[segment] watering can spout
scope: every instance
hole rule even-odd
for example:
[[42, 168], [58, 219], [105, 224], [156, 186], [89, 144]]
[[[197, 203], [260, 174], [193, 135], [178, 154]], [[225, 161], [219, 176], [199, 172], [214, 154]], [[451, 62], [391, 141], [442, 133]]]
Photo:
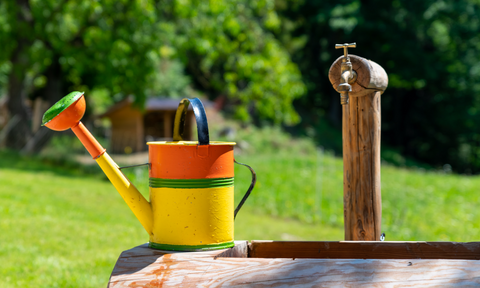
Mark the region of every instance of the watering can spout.
[[153, 215], [151, 205], [137, 189], [120, 170], [119, 167], [106, 152], [106, 151], [80, 121], [84, 114], [85, 110], [85, 101], [83, 92], [72, 92], [63, 98], [46, 111], [43, 117], [42, 125], [56, 131], [62, 131], [71, 128], [94, 159], [117, 190], [149, 235], [152, 235], [153, 225]]
[[153, 221], [153, 215], [151, 205], [137, 189], [120, 170], [119, 167], [106, 152], [96, 159], [95, 159], [97, 163], [125, 201], [149, 235], [152, 235]]

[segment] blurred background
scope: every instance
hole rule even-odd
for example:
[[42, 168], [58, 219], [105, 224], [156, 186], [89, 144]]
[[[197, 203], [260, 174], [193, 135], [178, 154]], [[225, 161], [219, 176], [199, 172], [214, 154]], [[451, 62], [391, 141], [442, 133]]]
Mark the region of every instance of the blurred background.
[[[207, 109], [212, 140], [236, 141], [235, 155], [238, 161], [251, 165], [258, 173], [258, 185], [236, 219], [235, 239], [314, 240], [343, 240], [343, 182], [340, 96], [328, 81], [328, 69], [343, 51], [334, 49], [335, 44], [356, 42], [358, 47], [348, 52], [369, 59], [384, 67], [389, 77], [389, 85], [382, 97], [382, 228], [387, 240], [474, 241], [480, 239], [480, 193], [480, 130], [480, 5], [477, 0], [374, 1], [212, 0], [129, 1], [5, 0], [0, 2], [0, 276], [0, 287], [104, 287], [120, 252], [149, 241], [146, 233], [71, 131], [55, 132], [41, 126], [43, 112], [71, 91], [85, 91], [88, 111], [82, 120], [120, 165], [144, 163], [147, 159], [147, 141], [171, 139], [174, 113], [179, 101], [185, 97], [200, 97]], [[148, 198], [148, 170], [140, 167], [124, 172]], [[237, 204], [250, 182], [249, 172], [244, 168], [236, 168], [235, 197]], [[196, 138], [195, 122], [189, 121], [189, 137]]]

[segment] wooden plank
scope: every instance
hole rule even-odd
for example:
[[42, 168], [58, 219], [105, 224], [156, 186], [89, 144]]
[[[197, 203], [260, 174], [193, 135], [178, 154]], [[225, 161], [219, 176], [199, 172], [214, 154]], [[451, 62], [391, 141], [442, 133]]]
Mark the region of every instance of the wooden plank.
[[352, 154], [347, 151], [351, 151], [350, 143], [352, 143], [351, 129], [347, 128], [352, 125], [350, 119], [350, 111], [351, 102], [345, 105], [342, 105], [342, 131], [343, 153], [343, 193], [344, 201], [343, 205], [344, 211], [344, 239], [351, 239], [352, 231], [351, 227], [354, 225], [351, 221], [353, 218], [349, 216], [350, 211], [346, 208], [352, 206], [351, 189], [353, 186], [353, 179], [351, 173], [352, 169], [349, 167], [352, 165], [353, 161], [351, 157]]
[[380, 240], [375, 233], [375, 227], [382, 223], [375, 223], [375, 217], [373, 201], [375, 175], [373, 173], [373, 169], [374, 161], [372, 136], [370, 132], [374, 129], [373, 125], [372, 114], [369, 103], [371, 94], [366, 96], [357, 98], [358, 100], [357, 108], [358, 112], [358, 123], [356, 132], [358, 133], [358, 142], [352, 153], [358, 153], [360, 162], [353, 173], [360, 183], [359, 190], [355, 191], [355, 203], [352, 207], [354, 213], [350, 216], [354, 217], [353, 221], [356, 225], [353, 237], [345, 240], [363, 241], [368, 240], [373, 241]]
[[132, 136], [135, 135], [135, 146], [134, 150], [135, 152], [139, 152], [144, 151], [144, 148], [146, 144], [145, 141], [144, 122], [144, 121], [143, 117], [137, 117], [135, 120], [136, 126], [136, 130]]
[[371, 147], [373, 160], [372, 161], [372, 170], [374, 178], [372, 180], [373, 187], [372, 188], [372, 198], [374, 211], [375, 235], [375, 240], [380, 240], [381, 233], [382, 213], [381, 186], [381, 112], [381, 92], [376, 91], [367, 98], [370, 108], [372, 127], [371, 133], [372, 143]]
[[164, 119], [164, 137], [169, 139], [172, 138], [173, 134], [172, 129], [173, 131], [173, 120], [172, 122], [173, 112], [171, 111], [165, 111], [163, 115]]
[[[148, 244], [144, 244], [122, 252], [111, 275], [110, 281], [120, 275], [130, 274], [134, 274], [142, 267], [147, 267], [155, 263], [162, 263], [167, 266], [173, 263], [177, 264], [176, 268], [182, 268], [190, 267], [190, 259], [203, 259], [201, 258], [212, 259], [222, 257], [247, 257], [248, 253], [248, 241], [235, 241], [235, 247], [227, 249], [197, 252], [189, 252], [171, 251], [152, 249], [148, 247]], [[203, 270], [199, 270], [200, 272], [204, 272]]]
[[[366, 235], [360, 234], [353, 238], [344, 240], [380, 240], [381, 228], [381, 189], [380, 158], [380, 136], [381, 132], [380, 113], [380, 93], [379, 91], [358, 98], [358, 115], [359, 123], [358, 127], [359, 141], [356, 151], [360, 157], [360, 170], [357, 171], [359, 180], [362, 183], [357, 200], [363, 201], [361, 205], [356, 207], [357, 211], [356, 218], [353, 220], [357, 223], [366, 222], [362, 225], [366, 228]], [[362, 228], [358, 226], [357, 231]]]
[[249, 246], [249, 257], [264, 258], [315, 258], [358, 259], [449, 259], [480, 260], [480, 242], [399, 242], [387, 241], [383, 242], [377, 241], [331, 241], [311, 242], [261, 241], [255, 240]]
[[[164, 254], [155, 252], [151, 253], [135, 248], [123, 253], [116, 265], [108, 286], [117, 288], [126, 287], [286, 287], [290, 286], [301, 287], [369, 287], [400, 286], [431, 287], [443, 286], [456, 287], [480, 286], [480, 261], [466, 260], [421, 260], [411, 259], [407, 260], [363, 259], [294, 259], [242, 258], [214, 258], [211, 253], [198, 252], [190, 253], [178, 253]], [[136, 255], [136, 251], [147, 256]], [[142, 262], [145, 257], [150, 260]], [[120, 269], [125, 266], [130, 269]], [[155, 254], [157, 258], [150, 258]]]
[[234, 247], [230, 249], [226, 249], [225, 251], [220, 253], [213, 258], [216, 259], [220, 257], [230, 257], [243, 258], [247, 258], [248, 256], [248, 241], [235, 241], [235, 245]]
[[371, 234], [369, 230], [368, 226], [364, 226], [364, 221], [357, 216], [357, 212], [363, 210], [363, 201], [359, 203], [361, 192], [361, 181], [359, 172], [360, 170], [360, 154], [358, 153], [359, 133], [358, 134], [359, 118], [358, 104], [359, 98], [351, 98], [346, 106], [343, 110], [343, 122], [345, 122], [343, 134], [345, 137], [343, 138], [344, 176], [344, 222], [345, 240], [375, 240], [368, 238]]

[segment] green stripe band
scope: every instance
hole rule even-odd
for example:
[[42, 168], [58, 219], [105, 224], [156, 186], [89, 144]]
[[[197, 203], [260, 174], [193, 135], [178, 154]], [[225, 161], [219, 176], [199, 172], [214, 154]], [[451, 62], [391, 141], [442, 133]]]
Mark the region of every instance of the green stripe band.
[[202, 251], [215, 250], [224, 249], [232, 247], [234, 247], [234, 242], [232, 241], [233, 242], [228, 242], [215, 244], [197, 245], [181, 245], [161, 244], [157, 243], [149, 242], [149, 247], [154, 249], [172, 251]]
[[200, 188], [219, 188], [230, 187], [234, 186], [234, 176], [229, 178], [216, 178], [194, 179], [174, 179], [152, 178], [149, 179], [149, 186], [153, 188], [181, 188], [185, 189]]

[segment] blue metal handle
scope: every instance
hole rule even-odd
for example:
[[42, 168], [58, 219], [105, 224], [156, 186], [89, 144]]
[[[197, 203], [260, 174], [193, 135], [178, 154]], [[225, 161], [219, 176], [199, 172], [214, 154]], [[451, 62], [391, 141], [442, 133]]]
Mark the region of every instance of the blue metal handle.
[[209, 145], [209, 135], [208, 124], [204, 107], [201, 101], [197, 98], [187, 99], [189, 98], [183, 98], [180, 102], [176, 112], [174, 125], [173, 138], [174, 141], [182, 141], [185, 127], [185, 121], [188, 109], [189, 104], [192, 104], [193, 109], [197, 125], [197, 133], [198, 137], [199, 145]]

